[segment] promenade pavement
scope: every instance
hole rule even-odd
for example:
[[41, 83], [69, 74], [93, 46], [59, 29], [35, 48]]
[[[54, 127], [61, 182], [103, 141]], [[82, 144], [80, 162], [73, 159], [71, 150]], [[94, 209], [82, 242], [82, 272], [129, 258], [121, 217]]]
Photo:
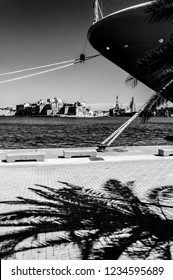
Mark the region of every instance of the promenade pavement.
[[[64, 181], [68, 183], [83, 187], [92, 188], [98, 191], [109, 179], [115, 179], [125, 183], [129, 181], [134, 181], [134, 192], [143, 200], [149, 189], [161, 186], [172, 185], [173, 179], [173, 156], [161, 157], [157, 156], [158, 149], [162, 146], [152, 146], [136, 147], [113, 147], [109, 148], [104, 152], [97, 153], [98, 159], [93, 161], [88, 158], [77, 158], [67, 159], [61, 158], [63, 149], [51, 149], [41, 150], [45, 152], [45, 162], [22, 162], [8, 163], [4, 161], [6, 154], [10, 151], [6, 150], [0, 151], [0, 201], [16, 199], [17, 196], [34, 199], [39, 197], [28, 189], [35, 188], [37, 184], [55, 188], [63, 187], [60, 181]], [[39, 260], [52, 259], [62, 260], [67, 259], [80, 259], [79, 251], [76, 245], [70, 244], [71, 245], [57, 247], [57, 246], [40, 249], [34, 249], [12, 255], [11, 259], [35, 259]], [[19, 209], [23, 206], [0, 204], [0, 212], [2, 213]], [[39, 236], [44, 240], [49, 237], [46, 233]], [[19, 150], [12, 150], [16, 154]], [[173, 148], [168, 146], [165, 148]], [[26, 241], [31, 243], [31, 240]], [[20, 150], [25, 152], [27, 150]], [[57, 233], [50, 233], [53, 235]]]

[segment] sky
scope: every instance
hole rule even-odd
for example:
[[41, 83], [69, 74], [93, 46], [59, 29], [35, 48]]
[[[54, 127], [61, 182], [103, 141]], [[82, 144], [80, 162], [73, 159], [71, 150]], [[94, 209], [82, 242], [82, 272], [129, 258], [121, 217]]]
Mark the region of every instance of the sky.
[[[93, 0], [0, 0], [0, 73], [12, 71], [79, 58], [80, 54], [83, 52], [88, 30], [93, 22]], [[105, 110], [111, 108], [115, 105], [117, 94], [119, 97], [119, 103], [124, 107], [128, 106], [133, 96], [137, 109], [150, 97], [152, 93], [150, 89], [141, 84], [134, 89], [125, 85], [125, 79], [129, 75], [101, 55], [85, 63], [81, 63], [70, 67], [38, 76], [3, 84], [0, 84], [0, 108], [30, 102], [34, 102], [43, 99], [52, 98], [56, 97], [68, 102], [83, 101], [93, 109], [101, 109]], [[98, 53], [93, 49], [87, 40], [85, 51], [85, 55], [93, 55]], [[18, 74], [0, 77], [0, 81], [21, 76], [21, 74]], [[111, 9], [111, 0], [107, 1], [108, 8]], [[116, 0], [120, 4], [126, 0]]]

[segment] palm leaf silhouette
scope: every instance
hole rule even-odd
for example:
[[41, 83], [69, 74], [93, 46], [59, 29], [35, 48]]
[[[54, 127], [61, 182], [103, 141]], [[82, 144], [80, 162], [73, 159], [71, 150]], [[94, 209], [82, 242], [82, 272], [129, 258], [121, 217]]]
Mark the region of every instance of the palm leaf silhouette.
[[[147, 202], [142, 202], [133, 192], [133, 186], [134, 182], [130, 182], [123, 184], [117, 180], [108, 180], [99, 192], [89, 188], [83, 188], [79, 186], [75, 186], [66, 182], [60, 182], [62, 187], [58, 189], [36, 184], [36, 188], [29, 188], [39, 199], [31, 199], [19, 197], [14, 201], [8, 201], [0, 202], [5, 204], [14, 205], [25, 206], [23, 210], [18, 210], [0, 214], [0, 225], [1, 229], [8, 228], [8, 230], [0, 235], [0, 258], [7, 258], [18, 252], [50, 246], [58, 246], [62, 244], [76, 244], [80, 251], [80, 259], [118, 259], [123, 256], [127, 256], [131, 258], [151, 258], [152, 253], [156, 258], [171, 259], [170, 244], [172, 240], [172, 235], [173, 223], [172, 219], [168, 219], [163, 215], [162, 204], [155, 203], [156, 192], [158, 196], [159, 190], [149, 194]], [[44, 240], [40, 238], [41, 233], [55, 232], [55, 237], [51, 237]], [[168, 192], [173, 191], [170, 187]], [[27, 240], [30, 240], [28, 244]]]
[[[173, 102], [173, 97], [172, 93], [173, 87], [173, 38], [171, 34], [170, 38], [166, 41], [161, 39], [160, 44], [156, 47], [147, 52], [143, 57], [139, 58], [137, 62], [136, 62], [134, 74], [126, 79], [126, 84], [130, 84], [134, 87], [139, 79], [141, 81], [145, 84], [152, 88], [153, 82], [156, 86], [156, 92], [153, 96], [153, 98], [148, 104], [144, 111], [142, 116], [144, 122], [151, 116], [153, 111], [158, 107], [169, 101]], [[145, 7], [145, 13], [148, 15], [146, 19], [151, 23], [161, 23], [163, 22], [172, 23], [173, 19], [173, 0], [154, 0]]]
[[173, 0], [155, 0], [151, 2], [151, 4], [146, 6], [145, 11], [148, 15], [148, 19], [150, 23], [168, 22], [172, 23], [173, 19]]
[[157, 86], [156, 93], [154, 93], [152, 97], [149, 101], [143, 112], [142, 117], [144, 122], [151, 117], [153, 112], [160, 106], [164, 104], [169, 101], [173, 103], [173, 97], [172, 93], [173, 89], [173, 62], [172, 64], [173, 58], [173, 40], [171, 37], [170, 39], [154, 49], [153, 49], [148, 52], [141, 58], [136, 62], [135, 69], [136, 73], [136, 77], [130, 76], [126, 79], [126, 85], [132, 85], [132, 87], [136, 86], [138, 80], [142, 81], [148, 85], [154, 81]]

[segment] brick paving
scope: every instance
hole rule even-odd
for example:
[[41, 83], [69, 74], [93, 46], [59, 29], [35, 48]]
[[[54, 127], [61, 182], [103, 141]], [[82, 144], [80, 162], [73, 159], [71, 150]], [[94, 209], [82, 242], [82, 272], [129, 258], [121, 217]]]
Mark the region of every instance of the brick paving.
[[[15, 163], [10, 165], [6, 164], [0, 166], [0, 201], [14, 199], [18, 196], [29, 198], [36, 198], [36, 195], [27, 188], [34, 187], [38, 184], [50, 187], [57, 188], [61, 187], [63, 185], [58, 181], [64, 181], [77, 186], [92, 188], [98, 191], [109, 179], [115, 179], [125, 183], [129, 181], [134, 181], [134, 190], [141, 199], [144, 199], [146, 194], [149, 189], [161, 186], [172, 185], [173, 179], [173, 161], [169, 158], [162, 158], [155, 160], [148, 160], [147, 158], [143, 160], [136, 158], [136, 160], [123, 160], [123, 156], [121, 161], [116, 161], [116, 157], [114, 161], [89, 161], [80, 165], [76, 160], [76, 164], [49, 164], [45, 163], [39, 164], [35, 163], [25, 164], [26, 163], [20, 164]], [[40, 260], [45, 259], [55, 259], [59, 260], [72, 259], [80, 259], [80, 253], [78, 247], [72, 243], [66, 246], [48, 247], [41, 249], [34, 249], [18, 253], [12, 256], [11, 259], [36, 259]], [[20, 206], [15, 206], [0, 204], [0, 211], [1, 213], [18, 209]], [[38, 237], [44, 241], [49, 237], [47, 233]], [[29, 244], [35, 241], [31, 239], [27, 240]], [[54, 237], [58, 233], [50, 233]]]

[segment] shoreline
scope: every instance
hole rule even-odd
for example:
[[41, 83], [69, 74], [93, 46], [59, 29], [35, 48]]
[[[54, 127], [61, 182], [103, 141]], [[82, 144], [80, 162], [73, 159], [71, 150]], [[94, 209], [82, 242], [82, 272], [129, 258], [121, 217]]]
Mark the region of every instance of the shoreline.
[[[105, 151], [101, 152], [97, 152], [97, 157], [103, 157], [101, 156], [108, 157], [122, 157], [122, 159], [126, 157], [133, 156], [133, 157], [138, 156], [154, 156], [155, 160], [157, 157], [158, 149], [173, 149], [173, 144], [171, 145], [164, 145], [142, 146], [114, 146], [108, 147]], [[63, 155], [63, 150], [95, 150], [97, 149], [96, 145], [91, 147], [77, 147], [65, 148], [67, 147], [61, 148], [54, 148], [24, 149], [0, 149], [0, 162], [4, 161], [6, 158], [6, 154], [11, 152], [14, 154], [20, 153], [24, 154], [28, 152], [33, 152], [38, 153], [40, 152], [45, 153], [45, 159], [56, 159], [62, 161], [64, 160]], [[77, 157], [75, 158], [71, 158], [77, 160], [86, 157]], [[164, 157], [159, 157], [159, 158], [163, 158]]]
[[[132, 117], [128, 115], [116, 116], [80, 116], [68, 115], [70, 116], [64, 115], [43, 115], [29, 116], [25, 116], [7, 115], [0, 115], [0, 118], [14, 118], [22, 119], [29, 118], [29, 119], [36, 118], [52, 118], [73, 119], [73, 118], [76, 119], [76, 118], [79, 119], [105, 119], [103, 118], [107, 119], [107, 118], [116, 120], [124, 118], [128, 119], [128, 118]], [[146, 124], [149, 123], [173, 123], [173, 117], [156, 116], [154, 117], [150, 117]], [[139, 115], [137, 118], [138, 119], [140, 119]]]

